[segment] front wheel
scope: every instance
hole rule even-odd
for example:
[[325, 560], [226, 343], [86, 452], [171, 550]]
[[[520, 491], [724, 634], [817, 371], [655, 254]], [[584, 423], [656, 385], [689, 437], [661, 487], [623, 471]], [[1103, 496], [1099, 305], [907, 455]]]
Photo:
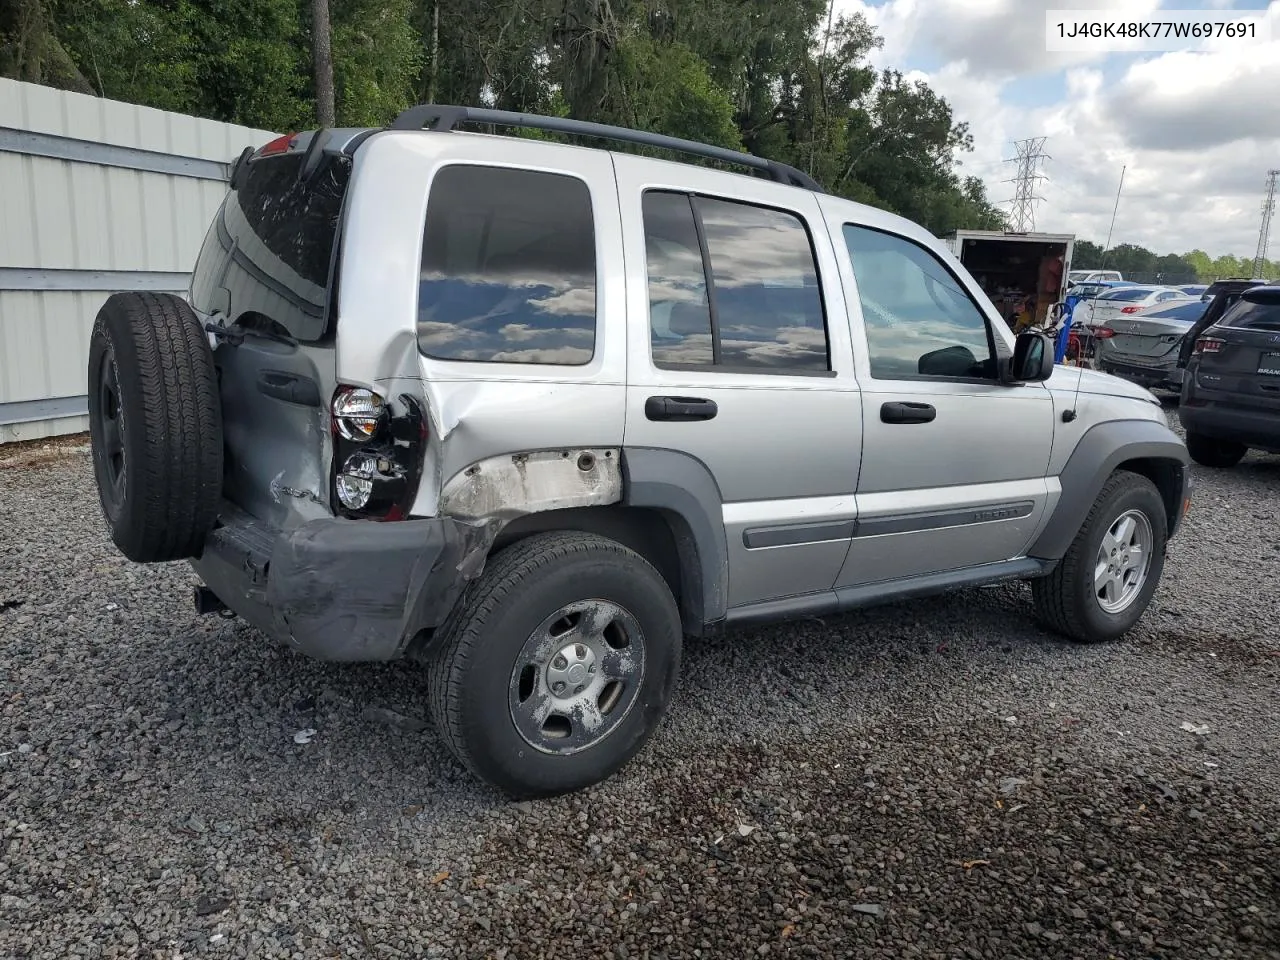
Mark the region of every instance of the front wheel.
[[658, 572], [641, 556], [611, 539], [584, 533], [551, 533], [532, 536], [498, 552], [480, 578], [467, 589], [434, 643], [428, 662], [433, 719], [452, 752], [474, 774], [514, 797], [546, 797], [584, 788], [610, 777], [639, 751], [662, 719], [674, 688], [682, 647], [681, 622], [671, 590]]
[[1239, 463], [1249, 450], [1244, 444], [1212, 437], [1203, 434], [1188, 432], [1186, 438], [1188, 453], [1195, 462], [1204, 466], [1219, 468], [1229, 468]]
[[1031, 583], [1038, 617], [1047, 627], [1079, 642], [1100, 642], [1114, 639], [1128, 632], [1143, 615], [1163, 573], [1167, 535], [1167, 518], [1163, 499], [1154, 484], [1142, 475], [1120, 470], [1108, 479], [1071, 546], [1052, 574]]

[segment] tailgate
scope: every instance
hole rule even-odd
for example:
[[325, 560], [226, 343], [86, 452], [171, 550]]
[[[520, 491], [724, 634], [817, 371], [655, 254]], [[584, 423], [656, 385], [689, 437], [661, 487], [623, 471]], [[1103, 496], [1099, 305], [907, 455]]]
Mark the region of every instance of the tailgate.
[[206, 238], [192, 281], [192, 305], [217, 326], [215, 355], [223, 407], [225, 450], [224, 498], [275, 529], [289, 529], [309, 519], [329, 515], [331, 448], [328, 407], [336, 385], [336, 358], [328, 314], [333, 256], [350, 167], [350, 158], [325, 153], [309, 175], [302, 175], [304, 144], [294, 149], [251, 159], [228, 193]]

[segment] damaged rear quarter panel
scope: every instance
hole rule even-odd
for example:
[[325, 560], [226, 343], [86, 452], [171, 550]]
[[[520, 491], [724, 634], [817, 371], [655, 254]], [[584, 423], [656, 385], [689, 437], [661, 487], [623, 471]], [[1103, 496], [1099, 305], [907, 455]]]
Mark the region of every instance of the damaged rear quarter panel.
[[[383, 131], [369, 138], [357, 153], [348, 198], [350, 211], [344, 227], [338, 332], [338, 377], [344, 383], [372, 388], [389, 397], [408, 391], [424, 401], [430, 428], [423, 478], [410, 514], [425, 517], [440, 515], [440, 492], [460, 473], [491, 458], [541, 451], [615, 451], [622, 446], [625, 415], [627, 280], [623, 266], [622, 226], [612, 162], [607, 152], [587, 152], [550, 142], [522, 141], [510, 161], [494, 153], [492, 139], [464, 136], [430, 136], [408, 131]], [[592, 359], [584, 365], [436, 360], [423, 354], [416, 344], [421, 251], [432, 182], [441, 168], [454, 163], [507, 166], [567, 174], [585, 182], [590, 190], [594, 223], [596, 275], [596, 332]], [[520, 509], [497, 498], [489, 501], [498, 510]], [[568, 475], [578, 484], [581, 472], [575, 466]], [[541, 479], [529, 491], [549, 489]], [[504, 481], [500, 489], [512, 494], [516, 489]]]

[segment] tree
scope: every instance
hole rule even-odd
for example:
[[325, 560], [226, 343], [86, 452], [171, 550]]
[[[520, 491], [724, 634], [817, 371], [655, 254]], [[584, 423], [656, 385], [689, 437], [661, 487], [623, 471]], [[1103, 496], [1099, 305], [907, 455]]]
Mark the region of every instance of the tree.
[[959, 158], [972, 149], [972, 134], [935, 90], [894, 70], [876, 71], [868, 56], [883, 43], [861, 13], [837, 18], [827, 0], [215, 0], [0, 0], [0, 73], [176, 111], [283, 132], [318, 124], [381, 125], [414, 100], [474, 104], [623, 124], [751, 152], [805, 169], [836, 194], [904, 214], [939, 234], [966, 227], [1000, 228], [1005, 220], [977, 178], [961, 176]]
[[1100, 245], [1087, 240], [1077, 239], [1074, 244], [1073, 249], [1072, 265], [1073, 269], [1103, 269], [1104, 251]]
[[93, 92], [93, 88], [57, 36], [50, 0], [5, 0], [0, 6], [0, 76], [88, 93]]
[[1197, 249], [1183, 255], [1183, 259], [1187, 261], [1193, 268], [1199, 281], [1204, 282], [1211, 282], [1213, 278], [1212, 260], [1204, 251]]
[[335, 95], [331, 44], [332, 40], [330, 19], [329, 0], [311, 0], [311, 48], [317, 123], [323, 127], [332, 127], [335, 123]]

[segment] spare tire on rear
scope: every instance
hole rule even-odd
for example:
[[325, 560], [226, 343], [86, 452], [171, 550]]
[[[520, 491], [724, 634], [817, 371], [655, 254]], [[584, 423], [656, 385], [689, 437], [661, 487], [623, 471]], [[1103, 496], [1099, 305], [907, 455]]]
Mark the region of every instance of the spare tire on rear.
[[88, 364], [88, 405], [92, 456], [101, 507], [116, 547], [135, 562], [163, 562], [199, 556], [206, 536], [214, 527], [221, 497], [223, 462], [222, 419], [217, 377], [210, 343], [195, 314], [184, 300], [168, 293], [114, 293], [99, 311], [92, 330]]

